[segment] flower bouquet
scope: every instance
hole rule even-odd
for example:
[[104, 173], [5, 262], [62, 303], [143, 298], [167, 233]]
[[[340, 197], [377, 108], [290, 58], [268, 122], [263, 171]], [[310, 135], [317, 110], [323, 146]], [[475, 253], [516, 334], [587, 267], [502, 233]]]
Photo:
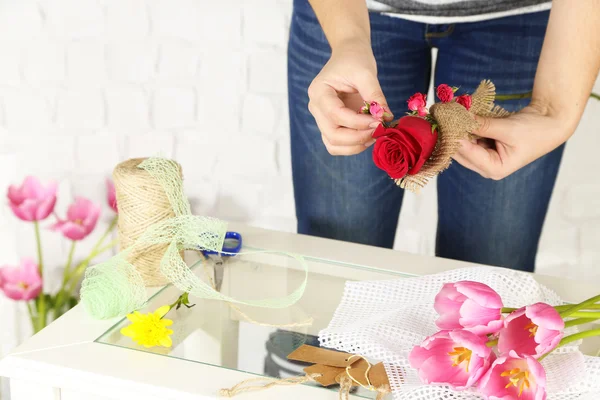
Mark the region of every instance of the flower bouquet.
[[[102, 253], [113, 248], [116, 242], [105, 243], [116, 223], [118, 217], [114, 216], [106, 231], [93, 247], [89, 255], [76, 264], [73, 258], [77, 242], [85, 239], [95, 228], [100, 215], [100, 206], [85, 198], [79, 197], [68, 207], [65, 218], [58, 217], [54, 211], [57, 198], [57, 185], [54, 181], [44, 186], [36, 177], [27, 177], [20, 186], [10, 186], [7, 193], [8, 203], [16, 218], [33, 225], [37, 251], [37, 263], [32, 257], [26, 257], [21, 260], [20, 265], [5, 265], [0, 267], [0, 289], [7, 298], [26, 303], [34, 333], [40, 332], [52, 319], [58, 318], [78, 303], [75, 293], [78, 284], [86, 268], [93, 259]], [[63, 272], [62, 282], [58, 291], [53, 294], [47, 292], [44, 277], [44, 265], [40, 229], [40, 222], [53, 215], [56, 221], [47, 227], [51, 230], [60, 233], [71, 242], [69, 254]], [[106, 180], [107, 200], [111, 208], [117, 213], [114, 187], [111, 181]]]
[[319, 339], [323, 346], [383, 361], [395, 398], [415, 400], [436, 399], [537, 400], [600, 399], [600, 358], [582, 354], [579, 348], [582, 339], [600, 335], [600, 329], [579, 329], [600, 318], [600, 295], [578, 304], [566, 304], [553, 292], [535, 281], [532, 276], [521, 272], [489, 267], [474, 267], [419, 278], [374, 282], [348, 282], [342, 301], [328, 327], [320, 333]]
[[460, 140], [469, 140], [477, 137], [472, 133], [479, 127], [475, 116], [496, 117], [504, 117], [510, 114], [494, 104], [495, 96], [495, 85], [489, 81], [483, 81], [472, 95], [467, 94], [456, 96], [457, 88], [443, 83], [436, 88], [437, 97], [441, 101], [426, 109], [426, 94], [416, 93], [407, 100], [409, 112], [403, 117], [388, 124], [383, 119], [389, 115], [382, 106], [375, 102], [366, 102], [359, 112], [371, 115], [382, 122], [374, 131], [373, 136], [376, 140], [373, 149], [373, 160], [376, 166], [383, 170], [402, 188], [416, 192], [426, 185], [428, 181], [449, 167], [453, 156], [460, 147]]

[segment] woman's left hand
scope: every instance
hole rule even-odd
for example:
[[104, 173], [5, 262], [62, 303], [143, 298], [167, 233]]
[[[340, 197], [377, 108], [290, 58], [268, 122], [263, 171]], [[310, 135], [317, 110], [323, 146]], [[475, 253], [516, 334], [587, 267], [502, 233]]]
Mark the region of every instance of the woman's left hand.
[[531, 105], [506, 118], [490, 118], [476, 117], [480, 125], [480, 129], [474, 133], [482, 138], [475, 142], [462, 141], [462, 147], [453, 158], [465, 167], [470, 169], [489, 179], [498, 180], [502, 179], [553, 150], [565, 142], [573, 133], [574, 129], [554, 118], [547, 115], [541, 110]]

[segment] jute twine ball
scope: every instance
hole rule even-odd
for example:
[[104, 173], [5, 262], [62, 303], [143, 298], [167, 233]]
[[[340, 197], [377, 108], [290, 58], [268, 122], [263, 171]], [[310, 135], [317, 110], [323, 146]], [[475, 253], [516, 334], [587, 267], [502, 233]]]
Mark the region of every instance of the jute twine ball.
[[[158, 222], [174, 217], [175, 215], [163, 188], [147, 171], [137, 167], [145, 158], [136, 158], [122, 162], [115, 167], [113, 174], [118, 210], [118, 234], [120, 250], [124, 250], [130, 246], [146, 231], [148, 227]], [[169, 244], [160, 245], [145, 245], [137, 246], [127, 259], [141, 275], [146, 286], [161, 286], [169, 282], [159, 270], [161, 260]]]

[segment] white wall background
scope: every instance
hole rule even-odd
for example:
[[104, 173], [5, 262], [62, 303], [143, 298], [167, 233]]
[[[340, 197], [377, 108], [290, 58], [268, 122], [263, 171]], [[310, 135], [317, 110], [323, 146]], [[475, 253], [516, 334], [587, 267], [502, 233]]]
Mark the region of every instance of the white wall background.
[[[178, 160], [184, 167], [185, 185], [196, 213], [242, 221], [270, 228], [293, 231], [295, 227], [290, 161], [286, 85], [286, 44], [292, 0], [0, 0], [0, 193], [29, 174], [61, 182], [58, 213], [62, 215], [74, 195], [83, 195], [104, 204], [103, 225], [94, 233], [97, 238], [112, 215], [105, 203], [104, 180], [119, 161], [134, 156], [150, 156], [159, 151]], [[568, 147], [545, 229], [539, 256], [538, 272], [600, 280], [600, 271], [594, 266], [600, 262], [600, 183], [598, 179], [600, 139], [600, 102], [590, 100], [580, 127]], [[434, 183], [418, 197], [407, 193], [397, 237], [397, 249], [433, 254], [436, 216]], [[20, 256], [35, 255], [32, 227], [15, 219], [5, 204], [0, 207], [0, 264], [16, 262]], [[16, 323], [19, 309], [4, 299], [0, 299], [0, 356], [15, 345], [19, 336], [28, 333]], [[46, 262], [57, 277], [66, 258], [67, 243], [55, 234], [44, 232]], [[93, 237], [85, 241], [76, 254], [83, 257], [94, 241]]]

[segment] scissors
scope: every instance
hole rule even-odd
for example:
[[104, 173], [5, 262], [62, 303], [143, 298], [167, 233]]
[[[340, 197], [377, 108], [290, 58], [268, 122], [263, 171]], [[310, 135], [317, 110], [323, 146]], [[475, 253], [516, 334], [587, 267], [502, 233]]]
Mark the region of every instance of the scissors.
[[241, 233], [229, 231], [225, 233], [225, 238], [221, 252], [210, 250], [202, 250], [202, 254], [206, 257], [212, 259], [214, 263], [214, 275], [215, 289], [220, 292], [224, 273], [224, 257], [231, 257], [236, 255], [240, 252], [242, 245], [242, 238]]

